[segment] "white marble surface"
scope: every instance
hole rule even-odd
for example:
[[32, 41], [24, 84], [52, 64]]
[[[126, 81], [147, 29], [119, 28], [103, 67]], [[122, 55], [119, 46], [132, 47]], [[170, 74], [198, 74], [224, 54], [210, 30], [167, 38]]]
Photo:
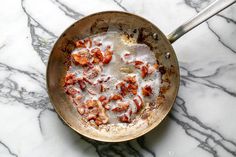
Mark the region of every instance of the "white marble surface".
[[131, 157], [195, 157], [231, 157], [236, 156], [236, 40], [236, 5], [232, 6], [190, 32], [173, 44], [180, 62], [181, 72], [181, 85], [175, 105], [170, 114], [160, 126], [143, 137], [128, 142], [115, 144], [98, 142], [84, 138], [71, 130], [59, 119], [48, 99], [45, 84], [45, 72], [48, 56], [55, 41], [62, 31], [78, 19], [94, 12], [106, 10], [123, 10], [143, 16], [158, 26], [163, 32], [167, 34], [207, 5], [211, 0], [107, 0], [22, 0], [2, 1], [0, 7], [0, 137], [0, 157], [65, 157], [90, 157], [95, 156], [106, 157], [110, 156]]

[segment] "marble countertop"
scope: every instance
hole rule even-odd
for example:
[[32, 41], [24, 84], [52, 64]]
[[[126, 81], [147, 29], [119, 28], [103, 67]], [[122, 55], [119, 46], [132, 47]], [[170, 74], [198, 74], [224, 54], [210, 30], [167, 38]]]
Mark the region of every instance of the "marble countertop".
[[236, 4], [233, 5], [179, 39], [173, 45], [180, 63], [181, 75], [181, 85], [176, 102], [170, 114], [157, 128], [144, 136], [132, 141], [121, 143], [103, 143], [85, 138], [77, 134], [65, 125], [58, 117], [49, 101], [45, 84], [45, 73], [48, 56], [54, 43], [62, 32], [70, 25], [77, 20], [92, 13], [105, 10], [123, 10], [142, 16], [156, 24], [166, 35], [210, 3], [211, 0], [92, 0], [43, 0], [37, 1], [27, 0], [3, 1], [0, 7], [0, 104], [0, 157], [65, 157], [90, 157], [95, 156], [106, 157], [110, 156], [125, 157], [199, 157], [231, 157], [236, 156], [236, 40]]

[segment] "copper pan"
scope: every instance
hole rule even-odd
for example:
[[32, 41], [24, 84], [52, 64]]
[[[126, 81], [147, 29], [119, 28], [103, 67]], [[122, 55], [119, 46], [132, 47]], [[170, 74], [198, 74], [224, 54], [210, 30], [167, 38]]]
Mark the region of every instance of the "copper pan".
[[[154, 24], [139, 16], [125, 12], [113, 11], [109, 11], [96, 13], [83, 18], [76, 22], [67, 29], [65, 31], [59, 38], [55, 44], [50, 55], [47, 68], [47, 86], [50, 99], [57, 113], [64, 121], [70, 127], [77, 132], [92, 139], [109, 142], [117, 142], [129, 140], [136, 138], [148, 132], [158, 125], [166, 116], [169, 112], [175, 100], [178, 91], [180, 78], [178, 62], [174, 50], [170, 44], [176, 40], [184, 34], [217, 13], [235, 2], [235, 0], [217, 0], [190, 20], [178, 28], [166, 37]], [[91, 126], [81, 119], [81, 118], [65, 93], [64, 94], [63, 83], [67, 68], [65, 64], [66, 59], [69, 54], [74, 48], [73, 40], [80, 39], [99, 33], [110, 31], [113, 30], [124, 32], [129, 32], [138, 33], [137, 41], [148, 45], [155, 54], [157, 61], [164, 66], [160, 70], [162, 74], [162, 79], [168, 79], [170, 82], [170, 88], [161, 94], [162, 101], [157, 104], [154, 104], [152, 108], [146, 112], [139, 116], [139, 120], [125, 127], [107, 125], [97, 129]]]

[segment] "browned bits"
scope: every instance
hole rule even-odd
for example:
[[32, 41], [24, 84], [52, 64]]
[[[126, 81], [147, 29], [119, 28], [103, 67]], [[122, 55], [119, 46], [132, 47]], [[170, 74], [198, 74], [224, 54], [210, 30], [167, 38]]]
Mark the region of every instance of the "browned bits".
[[164, 104], [165, 100], [165, 99], [164, 95], [159, 95], [157, 98], [157, 103], [160, 105]]
[[151, 86], [147, 85], [146, 86], [142, 88], [142, 94], [145, 96], [150, 96], [152, 94], [152, 90]]
[[166, 70], [164, 66], [162, 65], [159, 66], [159, 71], [162, 75], [166, 73]]

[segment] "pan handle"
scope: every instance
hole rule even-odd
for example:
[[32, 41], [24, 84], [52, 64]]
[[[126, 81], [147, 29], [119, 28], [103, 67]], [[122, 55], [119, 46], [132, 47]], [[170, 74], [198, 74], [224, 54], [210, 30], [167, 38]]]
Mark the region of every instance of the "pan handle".
[[167, 37], [170, 42], [171, 43], [175, 42], [175, 41], [186, 33], [202, 23], [203, 22], [207, 20], [219, 12], [236, 2], [236, 0], [216, 0], [207, 7], [201, 11], [192, 18], [180, 26], [168, 35]]

